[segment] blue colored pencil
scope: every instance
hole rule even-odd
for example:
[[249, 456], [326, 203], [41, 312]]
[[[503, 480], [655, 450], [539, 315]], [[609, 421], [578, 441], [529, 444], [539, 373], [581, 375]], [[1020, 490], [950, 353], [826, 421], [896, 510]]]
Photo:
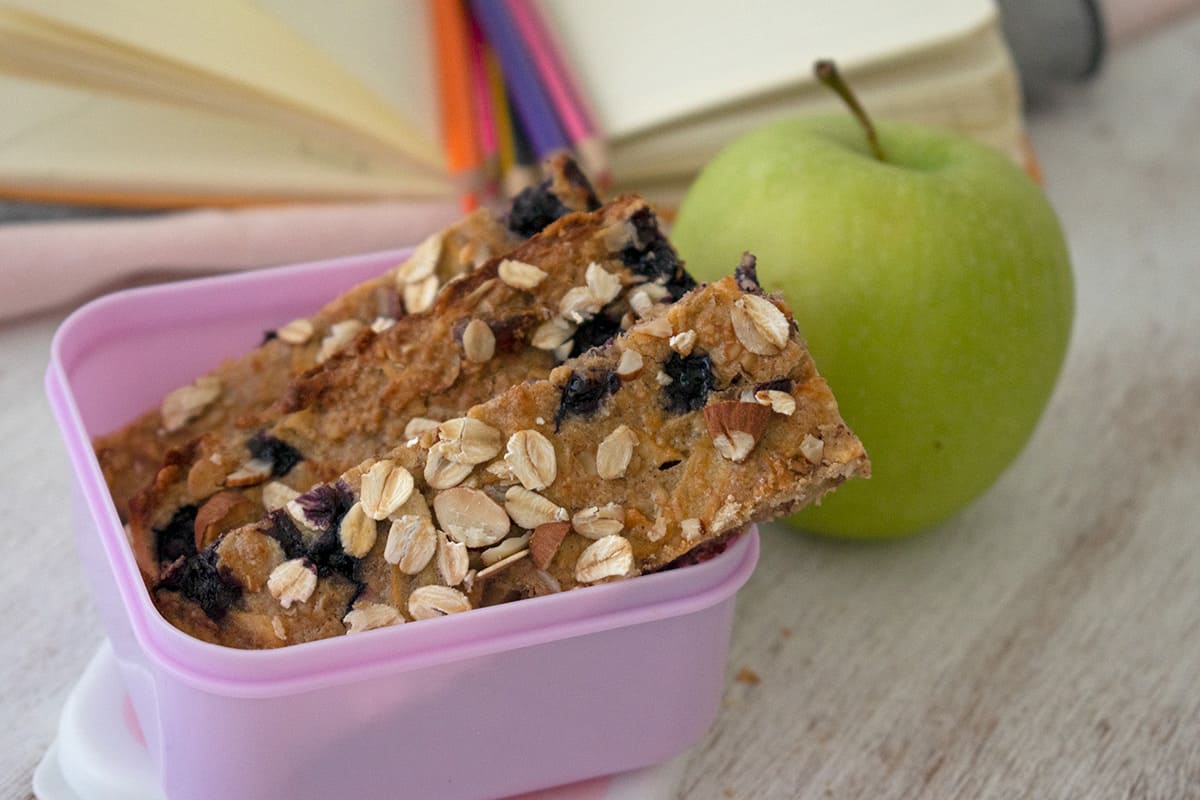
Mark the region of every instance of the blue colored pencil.
[[548, 93], [542, 84], [535, 63], [526, 49], [517, 27], [505, 3], [488, 0], [472, 0], [471, 7], [475, 17], [495, 51], [500, 61], [506, 85], [511, 95], [516, 112], [538, 158], [544, 158], [555, 152], [569, 148], [569, 142], [563, 131]]

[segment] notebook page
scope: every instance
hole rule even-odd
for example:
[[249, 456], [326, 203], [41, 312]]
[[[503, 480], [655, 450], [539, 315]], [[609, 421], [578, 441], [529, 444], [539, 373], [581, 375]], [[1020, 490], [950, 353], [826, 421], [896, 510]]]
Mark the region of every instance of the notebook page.
[[342, 152], [316, 149], [307, 140], [252, 122], [181, 107], [0, 76], [0, 108], [20, 109], [21, 113], [0, 115], [0, 183], [6, 195], [82, 201], [167, 202], [350, 198], [392, 196], [449, 198], [450, 186], [443, 176], [424, 176], [396, 163], [346, 158]]
[[431, 40], [428, 34], [431, 23], [427, 4], [423, 2], [388, 0], [355, 0], [351, 2], [331, 2], [327, 0], [252, 0], [256, 6], [276, 17], [313, 45], [327, 54], [348, 72], [403, 112], [407, 120], [431, 142], [439, 139], [438, 112], [433, 89], [436, 80]]
[[[47, 4], [32, 0], [6, 0], [4, 6], [56, 25], [86, 41], [105, 43], [121, 55], [145, 55], [147, 72], [164, 63], [172, 74], [181, 69], [193, 71], [196, 85], [215, 93], [224, 90], [238, 103], [257, 96], [258, 102], [301, 111], [389, 145], [431, 169], [441, 169], [441, 155], [432, 139], [422, 134], [398, 111], [322, 52], [275, 18], [243, 0], [206, 0], [202, 4], [184, 0], [157, 0], [151, 4], [127, 0], [60, 0]], [[139, 75], [129, 75], [126, 85], [135, 86]]]
[[833, 58], [844, 68], [912, 53], [986, 24], [997, 13], [992, 0], [743, 0], [610, 0], [599, 4], [569, 0], [539, 0], [607, 134], [616, 140], [696, 113], [791, 87], [812, 83], [811, 64], [819, 58]]

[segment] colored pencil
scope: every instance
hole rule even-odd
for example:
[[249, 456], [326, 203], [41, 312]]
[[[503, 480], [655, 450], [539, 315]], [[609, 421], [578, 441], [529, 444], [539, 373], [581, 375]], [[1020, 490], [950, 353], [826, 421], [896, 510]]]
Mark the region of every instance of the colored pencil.
[[512, 113], [512, 98], [510, 94], [506, 98], [510, 108], [509, 118], [512, 122], [511, 131], [513, 146], [513, 163], [503, 176], [505, 193], [511, 198], [524, 189], [535, 184], [539, 177], [539, 169], [527, 135], [517, 115]]
[[529, 0], [506, 0], [509, 12], [551, 100], [568, 139], [590, 177], [603, 186], [610, 181], [605, 141], [594, 114], [588, 103], [548, 27]]
[[555, 152], [569, 148], [569, 143], [559, 124], [558, 118], [531, 57], [526, 49], [505, 3], [488, 0], [472, 0], [471, 7], [488, 40], [497, 53], [503, 70], [504, 78], [520, 121], [538, 158], [544, 158]]
[[494, 118], [500, 174], [505, 175], [516, 163], [512, 125], [512, 117], [500, 67], [494, 51], [485, 41], [484, 55], [484, 65], [488, 86], [490, 105], [494, 113]]
[[466, 8], [461, 0], [430, 0], [434, 32], [442, 135], [449, 169], [461, 191], [464, 208], [469, 211], [477, 206], [479, 193], [482, 187], [482, 160], [476, 123], [470, 67], [470, 45]]
[[477, 23], [472, 17], [468, 17], [473, 106], [478, 127], [480, 148], [482, 159], [482, 168], [486, 194], [493, 194], [500, 175], [496, 114], [492, 106], [492, 95], [486, 63], [486, 53], [487, 45]]

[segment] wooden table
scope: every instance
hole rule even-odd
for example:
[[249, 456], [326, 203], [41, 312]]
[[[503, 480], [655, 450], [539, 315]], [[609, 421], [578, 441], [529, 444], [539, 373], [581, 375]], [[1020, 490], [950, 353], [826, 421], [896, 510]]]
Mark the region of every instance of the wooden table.
[[[1070, 239], [1077, 274], [1077, 325], [1062, 380], [1033, 442], [992, 490], [952, 521], [911, 540], [870, 546], [820, 540], [767, 526], [759, 569], [740, 596], [724, 707], [715, 727], [692, 753], [680, 798], [1200, 798], [1200, 310], [1200, 18], [1116, 54], [1101, 79], [1031, 116], [1030, 131]], [[48, 345], [61, 314], [0, 327], [0, 566], [0, 607], [7, 612], [0, 675], [0, 797], [28, 797], [31, 772], [53, 735], [63, 699], [102, 637], [83, 584], [66, 521], [67, 464], [40, 386]]]

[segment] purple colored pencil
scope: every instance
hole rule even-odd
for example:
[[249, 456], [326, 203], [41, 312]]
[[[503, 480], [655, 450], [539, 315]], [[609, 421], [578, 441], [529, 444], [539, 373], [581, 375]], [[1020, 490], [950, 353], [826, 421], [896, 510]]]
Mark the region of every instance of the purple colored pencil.
[[535, 64], [526, 50], [517, 27], [504, 3], [490, 0], [472, 0], [471, 7], [475, 17], [499, 58], [507, 87], [520, 120], [538, 157], [543, 158], [557, 151], [569, 148], [569, 143], [561, 127], [551, 99], [542, 84]]
[[585, 170], [594, 181], [603, 186], [609, 181], [608, 162], [604, 139], [590, 107], [546, 22], [530, 0], [507, 0], [507, 8], [557, 113], [560, 122]]

